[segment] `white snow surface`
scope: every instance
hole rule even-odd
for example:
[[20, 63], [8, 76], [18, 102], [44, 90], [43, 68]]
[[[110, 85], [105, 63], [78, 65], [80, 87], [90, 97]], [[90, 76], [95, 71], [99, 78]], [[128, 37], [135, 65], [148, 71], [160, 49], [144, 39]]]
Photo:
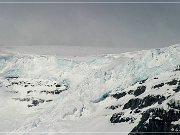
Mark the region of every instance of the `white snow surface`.
[[[25, 134], [27, 133], [32, 134], [36, 133], [51, 134], [61, 133], [68, 134], [79, 133], [94, 134], [116, 134], [120, 132], [123, 134], [128, 134], [137, 123], [137, 122], [129, 124], [129, 123], [112, 124], [109, 120], [114, 112], [120, 112], [123, 108], [119, 108], [115, 111], [104, 109], [113, 104], [123, 104], [134, 96], [123, 97], [121, 100], [117, 100], [111, 97], [107, 97], [106, 100], [102, 99], [104, 94], [126, 91], [136, 87], [137, 83], [142, 80], [150, 78], [146, 83], [147, 87], [147, 91], [138, 97], [141, 97], [152, 93], [168, 95], [168, 93], [162, 89], [156, 90], [151, 90], [151, 88], [156, 82], [158, 85], [157, 79], [154, 83], [153, 77], [158, 76], [160, 82], [169, 80], [173, 76], [180, 77], [180, 74], [175, 74], [171, 72], [176, 66], [180, 65], [180, 45], [174, 45], [166, 48], [148, 50], [118, 54], [107, 54], [96, 56], [77, 57], [67, 58], [63, 58], [55, 56], [20, 54], [15, 54], [1, 53], [0, 56], [0, 119], [0, 132], [3, 134], [15, 133], [13, 134]], [[53, 99], [53, 101], [30, 108], [27, 107], [27, 102], [14, 101], [13, 98], [22, 98], [30, 96], [27, 93], [28, 90], [33, 90], [31, 97], [36, 98], [49, 100]], [[57, 95], [40, 94], [39, 92], [43, 90], [52, 90], [56, 87], [47, 87], [47, 84], [51, 85], [55, 83], [61, 84], [61, 90], [65, 89], [65, 85], [69, 87], [69, 89]], [[30, 82], [35, 87], [31, 86], [26, 87], [19, 85], [15, 85], [7, 87], [11, 82], [6, 79], [8, 77], [17, 77], [16, 81]], [[178, 98], [179, 92], [173, 96]], [[12, 93], [12, 91], [18, 91], [18, 93]], [[139, 120], [139, 115], [135, 117]], [[41, 85], [37, 85], [40, 81]], [[125, 110], [128, 112], [131, 110]]]

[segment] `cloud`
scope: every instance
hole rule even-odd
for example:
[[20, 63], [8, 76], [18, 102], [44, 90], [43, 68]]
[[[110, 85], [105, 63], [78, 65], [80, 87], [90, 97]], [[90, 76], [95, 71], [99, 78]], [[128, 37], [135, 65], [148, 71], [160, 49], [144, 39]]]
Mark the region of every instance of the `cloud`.
[[111, 47], [118, 48], [144, 48], [161, 47], [180, 42], [178, 35], [180, 34], [180, 30], [179, 26], [180, 20], [180, 5], [170, 4], [8, 4], [4, 5], [0, 4], [0, 44], [5, 45], [51, 45], [74, 46], [82, 46], [84, 47], [89, 46], [109, 48]]

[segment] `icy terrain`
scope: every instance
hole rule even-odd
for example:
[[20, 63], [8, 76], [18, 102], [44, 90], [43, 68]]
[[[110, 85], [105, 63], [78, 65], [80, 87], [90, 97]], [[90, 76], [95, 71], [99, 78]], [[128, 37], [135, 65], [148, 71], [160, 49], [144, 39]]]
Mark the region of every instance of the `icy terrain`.
[[[3, 53], [3, 51], [0, 55], [0, 132], [3, 134], [17, 133], [18, 134], [23, 133], [24, 134], [28, 133], [32, 134], [36, 133], [53, 134], [58, 133], [97, 134], [116, 134], [120, 133], [125, 134], [139, 132], [176, 132], [180, 131], [180, 80], [180, 45], [176, 45], [165, 48], [148, 50], [118, 54], [108, 54], [96, 56], [82, 57], [62, 58], [55, 56]], [[154, 131], [154, 129], [159, 129], [159, 131]]]

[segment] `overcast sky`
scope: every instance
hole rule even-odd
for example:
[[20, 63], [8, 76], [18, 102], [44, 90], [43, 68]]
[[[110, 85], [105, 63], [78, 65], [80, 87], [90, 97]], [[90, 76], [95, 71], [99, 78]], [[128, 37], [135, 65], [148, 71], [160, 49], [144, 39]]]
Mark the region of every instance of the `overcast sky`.
[[180, 4], [109, 4], [61, 4], [52, 4], [34, 4], [4, 4], [0, 3], [0, 45], [51, 45], [74, 46], [84, 46], [82, 47], [90, 46], [108, 48], [154, 48], [168, 46], [172, 44], [180, 43]]

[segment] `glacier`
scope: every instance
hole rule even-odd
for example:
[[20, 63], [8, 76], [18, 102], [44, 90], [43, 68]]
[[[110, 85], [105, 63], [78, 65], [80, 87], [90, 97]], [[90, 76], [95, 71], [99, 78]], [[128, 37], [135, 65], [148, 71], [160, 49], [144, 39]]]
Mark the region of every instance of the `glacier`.
[[[180, 74], [172, 72], [180, 65], [180, 44], [175, 45], [164, 48], [147, 50], [117, 54], [108, 54], [80, 57], [62, 58], [58, 56], [21, 54], [17, 53], [12, 54], [4, 53], [0, 53], [0, 101], [1, 99], [0, 110], [1, 114], [0, 119], [3, 124], [0, 125], [0, 133], [20, 133], [24, 134], [29, 133], [31, 134], [36, 133], [53, 134], [60, 133], [64, 134], [69, 133], [87, 133], [91, 134], [102, 133], [116, 134], [118, 133], [129, 134], [134, 127], [137, 126], [141, 118], [139, 113], [133, 116], [130, 112], [133, 110], [126, 110], [122, 108], [128, 101], [136, 96], [132, 95], [127, 95], [121, 99], [113, 98], [113, 94], [117, 94], [123, 92], [127, 93], [130, 90], [136, 89], [141, 81], [145, 81], [146, 87], [146, 92], [137, 96], [139, 100], [152, 94], [161, 95], [166, 97], [170, 96], [166, 101], [162, 102], [161, 108], [167, 109], [167, 102], [174, 100], [179, 100], [179, 91], [174, 93], [173, 89], [179, 84], [172, 86], [164, 85], [162, 89], [152, 88], [153, 84], [170, 81], [170, 80], [176, 78], [180, 78]], [[112, 115], [123, 110], [124, 116], [132, 117], [136, 117], [135, 122], [130, 124], [127, 122], [116, 124], [112, 124], [109, 120]], [[151, 107], [145, 107], [140, 111], [146, 111], [147, 109], [160, 106], [156, 104], [152, 104]], [[118, 109], [106, 109], [111, 105], [116, 106]], [[158, 80], [154, 80], [155, 77], [162, 78]], [[163, 88], [170, 89], [170, 91], [165, 91]]]

